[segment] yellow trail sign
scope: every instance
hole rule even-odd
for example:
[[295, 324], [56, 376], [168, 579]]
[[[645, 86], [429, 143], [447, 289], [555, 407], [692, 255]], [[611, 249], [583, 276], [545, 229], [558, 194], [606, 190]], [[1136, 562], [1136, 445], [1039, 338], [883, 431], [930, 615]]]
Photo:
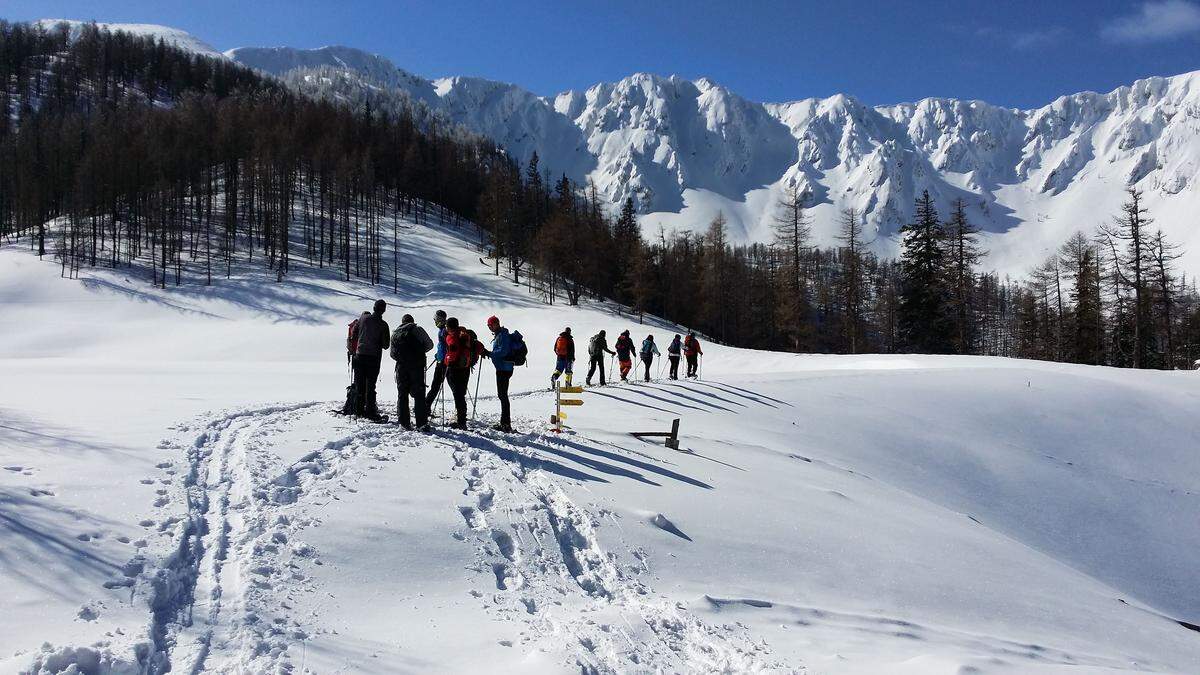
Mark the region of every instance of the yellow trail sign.
[[559, 411], [556, 416], [560, 419], [565, 419], [567, 418], [567, 414], [565, 412]]
[[584, 401], [577, 399], [562, 399], [560, 402], [561, 405], [566, 406], [579, 406], [583, 405]]
[[560, 387], [559, 391], [562, 393], [566, 393], [575, 394], [583, 393], [583, 387], [573, 386], [563, 386], [565, 387]]

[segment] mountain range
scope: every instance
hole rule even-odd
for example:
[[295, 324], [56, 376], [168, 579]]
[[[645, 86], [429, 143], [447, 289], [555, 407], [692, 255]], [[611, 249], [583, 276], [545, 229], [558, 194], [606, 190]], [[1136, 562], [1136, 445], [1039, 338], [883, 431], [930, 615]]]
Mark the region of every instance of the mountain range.
[[[944, 212], [961, 197], [973, 223], [983, 230], [987, 267], [1020, 275], [1049, 255], [1077, 229], [1089, 233], [1116, 214], [1127, 186], [1139, 187], [1158, 226], [1185, 250], [1184, 269], [1200, 273], [1200, 234], [1195, 214], [1200, 213], [1200, 72], [1139, 80], [1108, 93], [1086, 92], [1063, 96], [1038, 109], [1020, 110], [968, 99], [928, 98], [912, 103], [872, 106], [845, 94], [773, 104], [751, 101], [715, 82], [641, 73], [583, 90], [542, 97], [517, 85], [472, 77], [427, 78], [404, 71], [385, 58], [348, 47], [242, 47], [219, 56], [318, 90], [335, 75], [343, 96], [347, 88], [394, 93], [463, 128], [495, 140], [523, 164], [536, 152], [545, 171], [594, 185], [602, 198], [614, 206], [632, 197], [647, 235], [656, 235], [660, 228], [703, 231], [719, 211], [727, 218], [733, 242], [769, 241], [778, 203], [793, 190], [809, 191], [815, 244], [835, 244], [841, 212], [850, 207], [862, 214], [877, 252], [893, 256], [898, 250], [897, 230], [911, 217], [914, 199], [927, 189]], [[110, 23], [109, 28], [159, 33], [166, 41], [212, 56], [219, 54], [203, 42], [177, 29]]]

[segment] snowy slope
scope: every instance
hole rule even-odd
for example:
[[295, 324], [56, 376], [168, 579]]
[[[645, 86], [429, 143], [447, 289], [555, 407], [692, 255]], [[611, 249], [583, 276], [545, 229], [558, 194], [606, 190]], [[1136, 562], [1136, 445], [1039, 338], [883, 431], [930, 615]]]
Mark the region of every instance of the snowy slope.
[[[223, 54], [202, 40], [187, 32], [173, 27], [151, 24], [115, 23], [97, 23], [98, 27], [114, 32], [123, 32], [142, 37], [149, 37], [162, 40], [167, 44], [208, 57], [224, 58]], [[63, 23], [68, 25], [73, 36], [78, 34], [87, 21], [60, 19], [44, 19], [34, 22], [49, 30]]]
[[[702, 382], [623, 385], [585, 391], [563, 437], [548, 433], [550, 343], [566, 324], [581, 344], [599, 328], [669, 339], [669, 327], [638, 326], [606, 306], [547, 307], [489, 271], [450, 231], [411, 226], [403, 231], [398, 295], [300, 268], [281, 285], [248, 270], [218, 284], [156, 290], [119, 272], [85, 271], [81, 280], [60, 280], [58, 267], [9, 245], [0, 254], [0, 555], [0, 672], [80, 666], [86, 672], [135, 672], [137, 662], [180, 672], [480, 672], [828, 672], [832, 673], [1191, 672], [1200, 660], [1200, 637], [1172, 619], [1200, 622], [1200, 591], [1194, 583], [1194, 552], [1200, 544], [1200, 426], [1195, 373], [1142, 372], [974, 357], [818, 357], [707, 347]], [[493, 312], [529, 338], [532, 362], [514, 378], [515, 436], [486, 431], [498, 414], [490, 368], [483, 368], [476, 428], [425, 436], [330, 416], [347, 380], [341, 345], [346, 323], [378, 294], [394, 303], [386, 318], [412, 311], [424, 325], [439, 306], [476, 328]], [[627, 431], [664, 429], [678, 416], [685, 453], [631, 438]], [[386, 368], [379, 387], [386, 406], [395, 401]]]
[[[883, 253], [895, 252], [895, 231], [910, 218], [914, 198], [927, 188], [947, 210], [953, 199], [964, 198], [974, 221], [988, 232], [989, 264], [1003, 272], [1024, 273], [1079, 228], [1089, 232], [1116, 212], [1128, 184], [1146, 190], [1146, 203], [1168, 235], [1191, 252], [1185, 262], [1190, 271], [1200, 270], [1200, 239], [1191, 216], [1200, 210], [1200, 190], [1193, 180], [1200, 168], [1200, 72], [1144, 79], [1106, 94], [1088, 92], [1062, 97], [1040, 109], [1014, 110], [976, 101], [927, 99], [914, 103], [872, 107], [846, 95], [776, 104], [751, 102], [712, 82], [642, 74], [546, 98], [512, 85], [465, 77], [428, 81], [392, 67], [398, 87], [474, 131], [497, 140], [525, 162], [536, 150], [544, 167], [593, 184], [613, 204], [634, 196], [650, 233], [661, 227], [701, 230], [718, 211], [725, 212], [737, 241], [766, 241], [779, 197], [794, 187], [810, 190], [816, 199], [815, 231], [822, 244], [833, 244], [840, 210], [854, 206], [880, 235], [875, 245]], [[231, 58], [276, 74], [318, 62], [374, 74], [387, 60], [343, 47], [311, 51], [247, 48], [230, 51]]]

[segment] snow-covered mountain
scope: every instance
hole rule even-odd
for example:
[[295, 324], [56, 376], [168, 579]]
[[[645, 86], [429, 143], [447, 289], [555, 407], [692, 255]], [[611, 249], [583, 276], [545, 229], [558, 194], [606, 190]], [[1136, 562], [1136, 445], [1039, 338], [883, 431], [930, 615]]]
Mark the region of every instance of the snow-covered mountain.
[[[275, 75], [334, 69], [376, 91], [387, 87], [427, 106], [431, 113], [501, 143], [523, 163], [536, 151], [544, 169], [594, 183], [601, 195], [615, 205], [630, 196], [638, 203], [644, 229], [703, 229], [719, 210], [728, 218], [733, 241], [768, 241], [779, 198], [794, 188], [811, 190], [817, 243], [833, 244], [842, 208], [856, 207], [877, 235], [873, 246], [883, 254], [897, 252], [896, 230], [910, 218], [914, 197], [928, 189], [944, 211], [954, 199], [964, 198], [973, 221], [985, 230], [988, 267], [1023, 275], [1076, 230], [1091, 231], [1117, 211], [1126, 185], [1140, 186], [1158, 226], [1187, 251], [1183, 268], [1200, 274], [1200, 233], [1194, 214], [1200, 213], [1200, 71], [1169, 77], [1148, 78], [1105, 94], [1088, 92], [1064, 96], [1038, 109], [1018, 110], [977, 101], [931, 98], [912, 103], [873, 107], [845, 94], [783, 103], [755, 103], [709, 80], [636, 74], [616, 82], [545, 97], [515, 85], [470, 77], [429, 79], [399, 69], [386, 58], [348, 47], [310, 49], [247, 47], [226, 51], [225, 57]], [[212, 56], [213, 49], [182, 31], [156, 26], [105, 24], [110, 28], [157, 34], [172, 42]]]
[[[115, 32], [123, 32], [143, 37], [151, 37], [163, 40], [166, 43], [185, 50], [212, 57], [223, 58], [223, 54], [202, 40], [187, 32], [176, 28], [154, 24], [126, 23], [97, 23], [97, 27]], [[67, 24], [73, 36], [77, 36], [84, 25], [91, 22], [65, 19], [43, 19], [33, 23], [50, 30], [60, 24]]]
[[927, 188], [944, 209], [957, 197], [966, 200], [973, 220], [987, 232], [992, 266], [1017, 272], [1038, 261], [1076, 229], [1090, 230], [1117, 210], [1127, 184], [1144, 188], [1149, 206], [1168, 235], [1190, 248], [1200, 248], [1200, 238], [1189, 214], [1200, 212], [1200, 193], [1193, 180], [1200, 167], [1200, 72], [1141, 80], [1104, 95], [1088, 92], [1063, 97], [1032, 111], [1005, 108], [978, 101], [937, 99], [887, 106], [871, 106], [845, 95], [775, 104], [752, 102], [711, 81], [641, 74], [545, 98], [514, 85], [463, 77], [429, 81], [391, 66], [384, 58], [333, 46], [319, 50], [243, 48], [226, 53], [241, 63], [276, 74], [321, 63], [379, 77], [381, 69], [401, 88], [473, 131], [495, 139], [525, 162], [536, 150], [546, 168], [592, 183], [613, 204], [633, 196], [650, 231], [658, 227], [702, 229], [719, 209], [729, 219], [735, 241], [767, 240], [778, 199], [794, 187], [812, 191], [816, 234], [822, 242], [831, 243], [841, 209], [855, 207], [880, 236], [877, 248], [894, 251], [896, 230], [910, 217], [914, 198]]

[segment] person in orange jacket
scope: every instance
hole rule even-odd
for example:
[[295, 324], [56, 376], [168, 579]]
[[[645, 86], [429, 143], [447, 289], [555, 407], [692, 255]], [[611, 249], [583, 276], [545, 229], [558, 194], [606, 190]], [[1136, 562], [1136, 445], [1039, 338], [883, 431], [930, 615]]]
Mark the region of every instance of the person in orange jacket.
[[703, 354], [700, 344], [695, 336], [694, 332], [689, 332], [684, 341], [684, 354], [687, 364], [687, 370], [686, 377], [691, 378], [697, 378], [698, 364], [698, 356]]
[[559, 335], [555, 341], [554, 350], [556, 357], [556, 365], [555, 370], [551, 377], [551, 387], [555, 387], [561, 374], [566, 373], [566, 385], [571, 387], [573, 370], [573, 363], [575, 359], [575, 346], [570, 327], [566, 327]]

